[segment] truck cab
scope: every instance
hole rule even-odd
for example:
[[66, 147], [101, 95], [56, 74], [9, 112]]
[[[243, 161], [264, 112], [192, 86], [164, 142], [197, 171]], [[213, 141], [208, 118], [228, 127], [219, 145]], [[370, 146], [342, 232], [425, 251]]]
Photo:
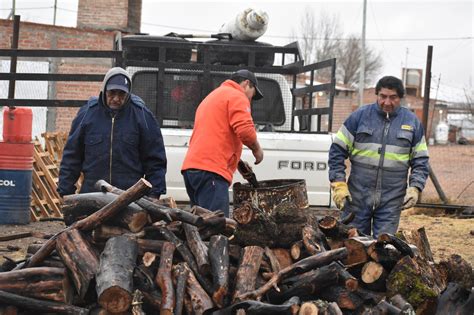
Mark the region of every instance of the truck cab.
[[[124, 66], [132, 76], [132, 92], [141, 97], [160, 122], [168, 160], [167, 181], [167, 194], [179, 202], [189, 202], [180, 170], [190, 141], [196, 108], [204, 97], [228, 78], [233, 71], [245, 68], [255, 73], [259, 81], [259, 86], [265, 97], [251, 104], [252, 114], [258, 138], [264, 152], [264, 160], [253, 168], [258, 180], [285, 179], [305, 179], [310, 206], [329, 206], [331, 202], [327, 163], [331, 137], [332, 110], [335, 85], [334, 74], [330, 83], [318, 84], [313, 80], [315, 72], [328, 67], [335, 73], [335, 59], [307, 65], [302, 61], [297, 43], [281, 46], [261, 45], [257, 42], [247, 42], [227, 40], [189, 41], [173, 34], [174, 36], [159, 37], [143, 35], [126, 36], [117, 40], [117, 46], [124, 51]], [[327, 102], [316, 107], [313, 103], [313, 95], [318, 92], [325, 93]], [[252, 165], [254, 160], [250, 150], [244, 146], [242, 159]], [[237, 171], [233, 182], [246, 182]], [[302, 104], [305, 98], [310, 101], [306, 109]]]

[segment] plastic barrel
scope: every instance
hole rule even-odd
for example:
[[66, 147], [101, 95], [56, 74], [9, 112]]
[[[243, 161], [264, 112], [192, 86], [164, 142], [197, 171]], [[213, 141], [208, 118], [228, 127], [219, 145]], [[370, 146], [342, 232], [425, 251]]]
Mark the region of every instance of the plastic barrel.
[[28, 224], [30, 220], [30, 204], [32, 183], [33, 151], [34, 148], [32, 143], [24, 144], [0, 142], [0, 224]]
[[31, 142], [32, 138], [32, 112], [31, 108], [13, 108], [5, 107], [3, 115], [3, 139], [5, 142], [18, 143], [27, 143]]

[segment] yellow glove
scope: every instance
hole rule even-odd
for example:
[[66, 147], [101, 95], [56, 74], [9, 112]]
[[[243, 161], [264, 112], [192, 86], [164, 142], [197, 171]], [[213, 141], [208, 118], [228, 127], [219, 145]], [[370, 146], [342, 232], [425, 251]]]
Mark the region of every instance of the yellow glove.
[[407, 209], [413, 207], [417, 202], [418, 201], [420, 192], [418, 188], [414, 187], [409, 187], [408, 189], [407, 187], [406, 193], [402, 207], [402, 209]]
[[333, 200], [335, 203], [338, 209], [342, 210], [344, 208], [345, 204], [346, 198], [351, 202], [352, 200], [351, 195], [349, 191], [348, 186], [346, 182], [332, 182], [331, 185]]

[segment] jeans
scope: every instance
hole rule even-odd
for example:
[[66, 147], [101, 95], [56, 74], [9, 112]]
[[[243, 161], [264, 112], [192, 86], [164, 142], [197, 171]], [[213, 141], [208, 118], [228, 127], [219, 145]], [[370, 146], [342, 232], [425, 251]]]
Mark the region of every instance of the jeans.
[[221, 210], [224, 212], [226, 217], [229, 217], [229, 183], [220, 175], [208, 171], [193, 169], [189, 169], [182, 172], [184, 179], [186, 190], [191, 202], [191, 206], [197, 205], [212, 211]]

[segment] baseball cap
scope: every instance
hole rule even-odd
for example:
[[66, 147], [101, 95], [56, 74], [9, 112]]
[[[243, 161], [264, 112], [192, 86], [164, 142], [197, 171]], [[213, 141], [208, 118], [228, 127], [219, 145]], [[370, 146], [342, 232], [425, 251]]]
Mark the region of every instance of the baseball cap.
[[129, 82], [126, 76], [122, 75], [121, 73], [110, 78], [107, 83], [106, 90], [121, 90], [127, 93], [129, 93]]
[[231, 75], [231, 79], [239, 77], [247, 79], [251, 82], [252, 82], [255, 87], [256, 92], [253, 98], [253, 100], [258, 100], [263, 98], [263, 95], [258, 86], [258, 82], [256, 76], [251, 71], [244, 69], [242, 69], [235, 72]]

